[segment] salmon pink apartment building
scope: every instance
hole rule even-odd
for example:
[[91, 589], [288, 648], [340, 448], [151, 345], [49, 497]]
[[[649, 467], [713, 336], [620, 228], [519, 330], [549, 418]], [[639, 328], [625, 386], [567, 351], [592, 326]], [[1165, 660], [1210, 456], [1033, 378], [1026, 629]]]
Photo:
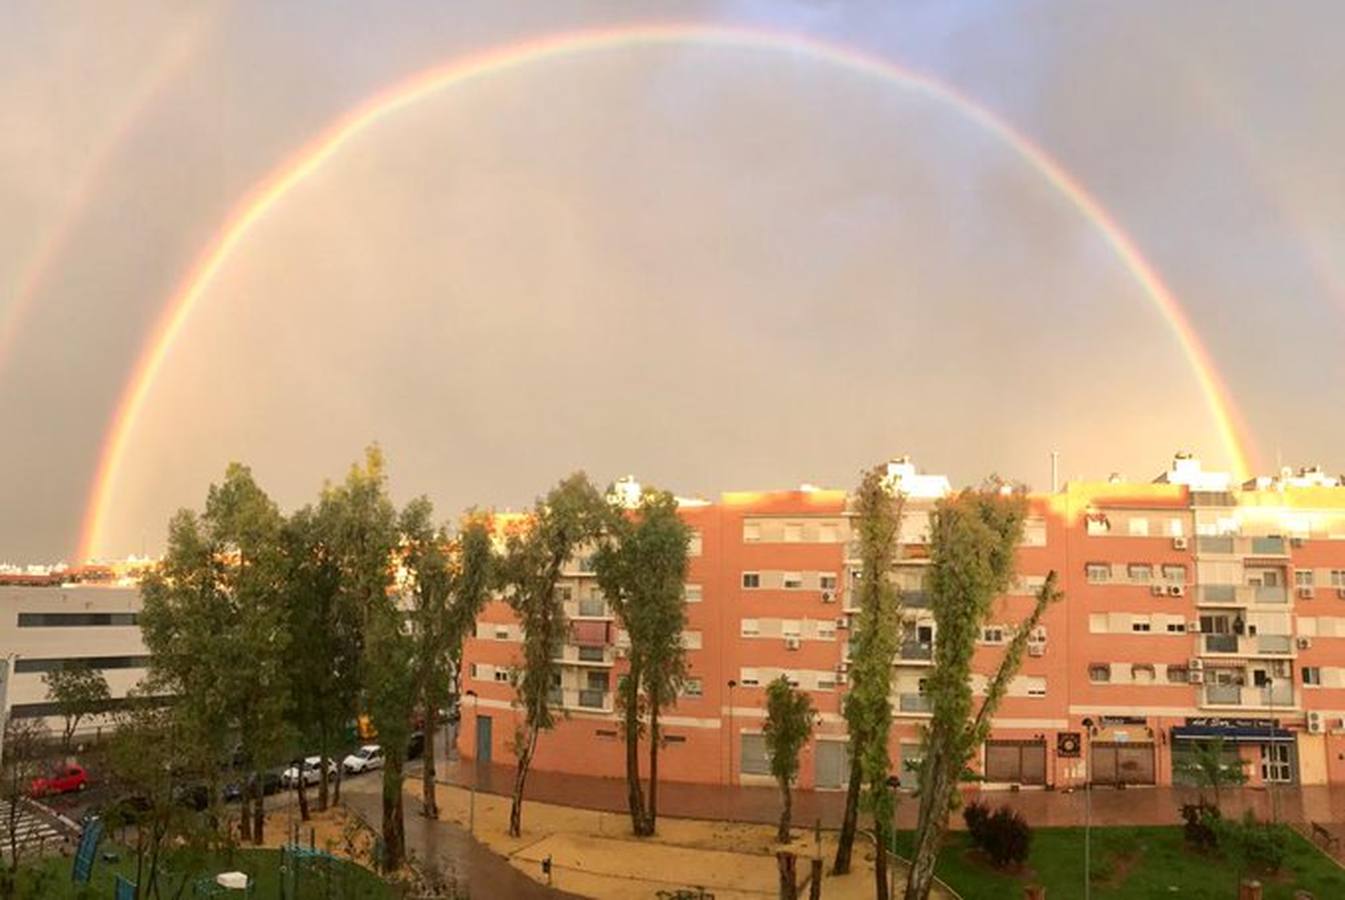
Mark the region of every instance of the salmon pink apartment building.
[[[1065, 599], [1046, 611], [976, 762], [988, 786], [1065, 788], [1082, 784], [1170, 784], [1176, 762], [1199, 740], [1216, 736], [1246, 760], [1251, 783], [1345, 783], [1345, 486], [1313, 469], [1240, 482], [1182, 453], [1154, 482], [1069, 483], [1053, 493], [1031, 494], [1015, 587], [997, 601], [977, 651], [974, 689], [981, 691], [1048, 572], [1057, 571]], [[811, 696], [820, 716], [814, 738], [803, 753], [800, 787], [841, 790], [848, 779], [846, 731], [841, 709], [847, 681], [855, 560], [845, 491], [804, 487], [797, 490], [725, 493], [718, 502], [684, 501], [681, 512], [694, 534], [686, 586], [690, 680], [662, 723], [667, 742], [659, 767], [669, 781], [770, 784], [762, 733], [765, 685], [782, 674]], [[584, 557], [567, 566], [559, 592], [572, 626], [553, 700], [565, 715], [539, 742], [535, 767], [559, 772], [624, 777], [624, 755], [613, 699], [625, 641]], [[905, 459], [888, 464], [890, 483], [907, 498], [894, 578], [902, 591], [902, 639], [892, 673], [893, 724], [889, 754], [910, 787], [930, 704], [924, 690], [938, 637], [924, 588], [929, 510], [951, 487], [945, 477], [921, 474]], [[521, 657], [521, 633], [506, 603], [494, 599], [482, 614], [464, 655], [463, 687], [475, 693], [464, 702], [459, 748], [465, 758], [512, 764], [509, 747], [518, 719], [510, 678]]]

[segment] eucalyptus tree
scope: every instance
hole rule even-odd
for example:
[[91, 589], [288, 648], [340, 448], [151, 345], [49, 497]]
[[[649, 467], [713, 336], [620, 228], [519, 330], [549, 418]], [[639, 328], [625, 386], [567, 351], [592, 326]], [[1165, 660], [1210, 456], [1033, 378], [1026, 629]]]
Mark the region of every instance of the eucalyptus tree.
[[506, 598], [523, 628], [523, 664], [515, 678], [516, 704], [522, 708], [522, 720], [516, 727], [512, 745], [517, 761], [510, 812], [509, 834], [520, 836], [523, 791], [540, 735], [554, 727], [555, 715], [551, 702], [551, 692], [561, 673], [557, 659], [566, 640], [568, 625], [563, 607], [557, 596], [557, 586], [563, 567], [575, 552], [598, 538], [607, 519], [604, 499], [583, 473], [576, 473], [563, 480], [535, 505], [529, 517], [508, 529], [501, 572]]
[[809, 696], [793, 687], [786, 676], [781, 675], [767, 686], [767, 708], [763, 731], [764, 740], [770, 759], [771, 774], [776, 780], [782, 795], [782, 810], [777, 833], [777, 842], [786, 843], [791, 839], [792, 799], [791, 787], [798, 774], [800, 763], [800, 752], [813, 734], [815, 710]]
[[[849, 678], [850, 687], [842, 703], [849, 736], [850, 773], [844, 814], [832, 870], [835, 875], [849, 872], [861, 803], [875, 815], [875, 829], [885, 833], [890, 817], [891, 796], [886, 784], [888, 769], [888, 738], [892, 715], [890, 696], [893, 660], [897, 651], [900, 596], [890, 574], [897, 553], [904, 499], [892, 489], [883, 466], [865, 471], [852, 499], [853, 531], [858, 547], [860, 565], [854, 603], [860, 611], [852, 633]], [[885, 865], [885, 856], [879, 849], [878, 866]], [[885, 882], [880, 878], [880, 890], [885, 890]]]
[[416, 637], [404, 628], [405, 612], [392, 600], [371, 604], [366, 634], [364, 671], [366, 678], [364, 702], [377, 732], [385, 756], [381, 774], [382, 828], [382, 853], [380, 862], [384, 872], [398, 871], [405, 857], [405, 833], [403, 799], [404, 768], [411, 729], [411, 717], [416, 703], [420, 662], [417, 656]]
[[56, 706], [58, 715], [63, 718], [62, 737], [62, 749], [69, 752], [74, 734], [80, 723], [85, 717], [103, 712], [111, 695], [106, 678], [101, 670], [96, 670], [83, 661], [76, 661], [43, 675], [43, 681], [47, 689], [47, 696]]
[[[141, 582], [144, 601], [141, 623], [153, 677], [176, 695], [179, 715], [195, 731], [217, 764], [206, 769], [209, 804], [218, 814], [219, 786], [218, 764], [231, 756], [240, 758], [251, 774], [242, 807], [241, 828], [244, 839], [261, 840], [260, 770], [278, 756], [287, 732], [286, 674], [288, 633], [284, 626], [284, 563], [280, 540], [282, 518], [274, 502], [257, 486], [248, 468], [234, 462], [227, 468], [223, 482], [210, 487], [202, 515], [182, 509], [170, 522], [168, 546], [162, 565]], [[225, 743], [231, 733], [238, 734], [239, 754]]]
[[[662, 709], [675, 703], [686, 677], [687, 663], [684, 636], [686, 621], [685, 583], [691, 530], [679, 515], [677, 500], [670, 492], [645, 489], [633, 509], [625, 509], [612, 491], [612, 515], [594, 561], [598, 584], [613, 609], [617, 622], [629, 637], [628, 670], [618, 687], [618, 702], [623, 718], [629, 810], [636, 835], [653, 835], [657, 820], [658, 754], [661, 746], [658, 718]], [[639, 739], [647, 733], [649, 741], [649, 790], [646, 808], [639, 772]]]
[[1060, 598], [1055, 572], [1050, 573], [1036, 596], [1032, 611], [1018, 626], [977, 707], [972, 688], [972, 661], [980, 634], [991, 613], [995, 599], [1009, 588], [1015, 575], [1017, 551], [1024, 528], [1027, 504], [1022, 492], [993, 481], [978, 490], [968, 489], [939, 501], [931, 517], [930, 562], [927, 583], [937, 634], [933, 665], [927, 682], [932, 704], [932, 718], [924, 734], [920, 779], [919, 814], [914, 840], [915, 846], [905, 894], [906, 900], [925, 900], [930, 894], [938, 850], [959, 795], [958, 784], [976, 752], [989, 734], [991, 719], [1019, 669], [1026, 646], [1048, 605]]

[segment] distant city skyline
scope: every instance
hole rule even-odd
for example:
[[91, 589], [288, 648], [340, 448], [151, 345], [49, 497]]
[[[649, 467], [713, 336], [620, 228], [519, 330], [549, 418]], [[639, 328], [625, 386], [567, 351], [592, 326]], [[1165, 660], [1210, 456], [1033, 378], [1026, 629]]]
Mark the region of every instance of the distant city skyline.
[[[1345, 184], [1334, 95], [1345, 66], [1330, 44], [1345, 12], [1328, 4], [1298, 4], [1267, 18], [1256, 3], [1133, 4], [1097, 11], [1070, 5], [723, 3], [688, 4], [671, 23], [661, 3], [468, 4], [444, 10], [397, 2], [376, 20], [314, 3], [57, 7], [24, 0], [0, 40], [0, 198], [0, 419], [10, 424], [0, 458], [0, 561], [77, 561], [82, 539], [97, 556], [158, 551], [172, 510], [197, 505], [229, 460], [244, 461], [286, 509], [306, 502], [374, 440], [385, 449], [397, 499], [428, 492], [445, 520], [471, 505], [521, 507], [573, 468], [604, 482], [628, 473], [688, 495], [812, 482], [848, 488], [862, 467], [901, 453], [964, 484], [993, 472], [1048, 487], [1051, 450], [1061, 451], [1061, 477], [1151, 479], [1183, 448], [1215, 467], [1272, 473], [1280, 463], [1345, 468], [1345, 424], [1332, 415], [1345, 298]], [[408, 102], [384, 102], [436, 72], [453, 74]]]

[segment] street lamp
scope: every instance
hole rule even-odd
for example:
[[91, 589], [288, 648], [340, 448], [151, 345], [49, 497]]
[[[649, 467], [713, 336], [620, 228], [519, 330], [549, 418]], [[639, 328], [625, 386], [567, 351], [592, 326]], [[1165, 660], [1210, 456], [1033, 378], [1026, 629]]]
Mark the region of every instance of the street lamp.
[[1276, 794], [1274, 788], [1273, 773], [1276, 757], [1274, 749], [1275, 723], [1273, 711], [1274, 707], [1274, 676], [1268, 671], [1265, 686], [1267, 699], [1268, 717], [1267, 742], [1264, 754], [1264, 773], [1267, 792], [1269, 796], [1272, 822], [1277, 822], [1277, 813]]
[[884, 851], [888, 856], [887, 865], [889, 880], [889, 897], [895, 897], [896, 869], [894, 857], [898, 793], [901, 783], [898, 775], [891, 775], [887, 778], [886, 783], [891, 795], [891, 813], [889, 825], [888, 844]]
[[477, 783], [480, 769], [480, 758], [479, 717], [477, 713], [479, 698], [477, 693], [473, 689], [469, 689], [465, 692], [465, 696], [470, 697], [473, 703], [473, 734], [477, 745], [474, 750], [473, 761], [473, 774], [469, 784], [469, 834], [474, 834], [475, 800]]
[[1091, 896], [1090, 860], [1091, 850], [1091, 742], [1093, 719], [1085, 717], [1082, 722], [1085, 732], [1086, 743], [1085, 762], [1085, 806], [1084, 893], [1085, 900], [1089, 900]]
[[728, 693], [728, 718], [729, 722], [728, 735], [728, 785], [733, 785], [733, 764], [732, 760], [734, 747], [733, 691], [739, 682], [731, 678], [727, 683]]

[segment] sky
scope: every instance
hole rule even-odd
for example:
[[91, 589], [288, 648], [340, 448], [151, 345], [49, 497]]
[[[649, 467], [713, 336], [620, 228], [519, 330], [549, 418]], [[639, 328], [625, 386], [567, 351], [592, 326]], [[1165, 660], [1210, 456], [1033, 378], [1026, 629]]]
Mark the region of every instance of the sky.
[[[158, 553], [174, 509], [199, 506], [230, 460], [244, 461], [285, 509], [306, 503], [375, 440], [387, 455], [395, 500], [428, 493], [446, 520], [470, 506], [520, 507], [577, 467], [603, 483], [626, 473], [682, 494], [854, 483], [861, 468], [900, 453], [963, 484], [993, 472], [1046, 488], [1052, 449], [1066, 477], [1152, 479], [1181, 448], [1224, 468], [1231, 460], [1177, 335], [1094, 221], [999, 136], [949, 102], [806, 53], [689, 41], [572, 54], [518, 66], [435, 92], [363, 129], [278, 201], [234, 245], [164, 355], [109, 481], [96, 554]], [[1050, 156], [1093, 197], [1172, 290], [1243, 420], [1255, 469], [1314, 463], [1345, 470], [1345, 419], [1335, 414], [1345, 308], [1345, 122], [1339, 98], [1345, 61], [1332, 42], [1345, 23], [1340, 4], [1232, 2], [624, 2], [82, 2], [11, 0], [0, 17], [0, 562], [75, 560], [100, 459], [129, 380], [173, 297], [244, 198], [351, 109], [422, 71], [493, 49], [564, 32], [670, 22], [794, 33], [902, 65], [972, 100]]]

